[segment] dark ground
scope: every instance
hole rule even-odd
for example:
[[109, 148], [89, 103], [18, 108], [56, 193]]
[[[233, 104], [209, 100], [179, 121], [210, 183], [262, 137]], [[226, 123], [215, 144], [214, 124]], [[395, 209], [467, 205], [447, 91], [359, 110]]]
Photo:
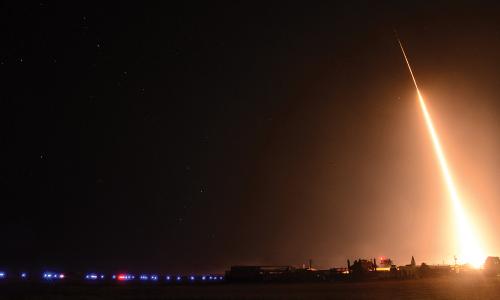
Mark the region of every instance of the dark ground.
[[51, 286], [45, 285], [27, 288], [27, 285], [11, 286], [4, 285], [0, 287], [0, 299], [457, 299], [500, 299], [500, 278], [486, 278], [482, 277], [458, 278], [443, 278], [397, 281], [350, 282], [295, 284], [229, 284], [205, 286], [68, 286]]

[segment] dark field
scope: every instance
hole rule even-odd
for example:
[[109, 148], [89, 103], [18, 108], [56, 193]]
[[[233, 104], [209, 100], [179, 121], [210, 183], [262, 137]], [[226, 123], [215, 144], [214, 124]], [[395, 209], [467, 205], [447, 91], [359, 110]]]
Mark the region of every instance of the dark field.
[[26, 285], [10, 286], [6, 285], [0, 286], [0, 299], [457, 299], [500, 299], [500, 278], [495, 278], [478, 277], [458, 278], [449, 277], [445, 278], [396, 281], [348, 282], [289, 284], [227, 284], [207, 286], [109, 286], [88, 285], [84, 286], [55, 285], [51, 286], [45, 285], [32, 286]]

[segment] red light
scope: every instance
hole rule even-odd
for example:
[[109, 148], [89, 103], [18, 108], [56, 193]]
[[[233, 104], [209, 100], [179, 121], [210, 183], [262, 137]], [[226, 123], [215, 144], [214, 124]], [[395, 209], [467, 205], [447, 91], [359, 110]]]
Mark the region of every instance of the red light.
[[124, 274], [120, 274], [117, 276], [118, 280], [122, 281], [126, 280], [126, 275]]

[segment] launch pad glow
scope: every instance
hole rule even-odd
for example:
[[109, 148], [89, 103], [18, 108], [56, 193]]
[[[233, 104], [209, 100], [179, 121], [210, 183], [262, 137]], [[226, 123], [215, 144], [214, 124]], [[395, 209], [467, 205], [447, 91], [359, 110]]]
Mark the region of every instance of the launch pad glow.
[[434, 148], [452, 203], [456, 226], [456, 232], [459, 244], [458, 257], [461, 263], [468, 263], [475, 267], [480, 267], [486, 257], [478, 238], [465, 212], [460, 199], [451, 174], [449, 170], [446, 158], [440, 142], [439, 137], [434, 127], [432, 119], [429, 113], [423, 97], [419, 89], [414, 75], [404, 48], [398, 37], [398, 42], [417, 92], [418, 99]]

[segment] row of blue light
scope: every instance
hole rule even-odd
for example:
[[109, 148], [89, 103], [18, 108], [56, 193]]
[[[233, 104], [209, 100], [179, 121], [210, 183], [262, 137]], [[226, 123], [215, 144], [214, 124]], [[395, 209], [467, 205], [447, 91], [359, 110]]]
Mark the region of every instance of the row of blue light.
[[139, 276], [139, 279], [142, 281], [149, 281], [147, 280], [154, 281], [158, 281], [159, 278], [158, 275], [149, 275], [143, 274]]
[[[221, 281], [225, 278], [222, 276], [209, 275], [199, 276], [194, 276], [192, 275], [187, 277], [166, 275], [164, 278], [167, 282], [171, 282], [175, 281], [179, 282], [184, 280], [193, 281]], [[150, 275], [148, 274], [142, 274], [137, 278], [141, 281], [155, 281], [155, 282], [160, 280], [160, 276], [155, 274]], [[136, 276], [129, 274], [121, 274], [119, 275], [112, 275], [112, 280], [127, 281], [134, 280]]]
[[61, 280], [65, 278], [65, 275], [63, 273], [45, 272], [42, 275], [43, 279], [48, 280]]
[[[225, 278], [223, 276], [207, 275], [199, 276], [195, 276], [191, 275], [186, 278], [191, 282], [196, 281], [221, 281]], [[64, 273], [44, 272], [41, 277], [45, 280], [61, 280], [66, 277]], [[104, 280], [107, 278], [104, 274], [96, 273], [89, 273], [84, 276], [85, 280], [93, 281]], [[135, 280], [135, 275], [129, 274], [111, 275], [112, 280], [124, 281], [128, 281]], [[160, 276], [155, 274], [150, 275], [148, 274], [143, 274], [139, 275], [139, 281], [158, 281], [160, 278]], [[184, 280], [182, 276], [172, 276], [168, 275], [164, 277], [167, 282], [175, 281], [179, 282]], [[7, 273], [3, 271], [0, 271], [0, 279], [7, 279]], [[23, 272], [19, 274], [20, 278], [24, 279], [28, 279], [28, 273]]]
[[[3, 271], [0, 271], [0, 280], [2, 279], [6, 279], [7, 277], [7, 273]], [[28, 275], [26, 272], [22, 272], [19, 274], [20, 278], [25, 279], [29, 276]]]
[[85, 275], [85, 279], [90, 280], [101, 280], [105, 279], [105, 275], [103, 274], [90, 273]]
[[[216, 276], [208, 275], [210, 276], [205, 275], [200, 277], [192, 276], [187, 277], [189, 281], [221, 281], [225, 278], [222, 276]], [[165, 277], [166, 281], [171, 281], [175, 279], [175, 281], [182, 281], [183, 279], [183, 277], [179, 276], [175, 276], [175, 278], [171, 276], [167, 276]]]

